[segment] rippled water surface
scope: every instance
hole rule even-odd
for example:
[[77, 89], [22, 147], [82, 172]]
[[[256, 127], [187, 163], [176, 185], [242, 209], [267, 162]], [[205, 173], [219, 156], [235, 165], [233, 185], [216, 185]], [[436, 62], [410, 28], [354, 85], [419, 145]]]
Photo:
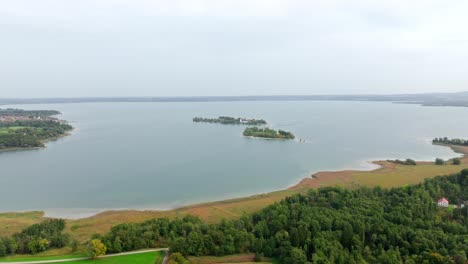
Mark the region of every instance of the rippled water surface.
[[[436, 107], [423, 107], [416, 105], [366, 102], [305, 102], [148, 103], [91, 103], [12, 106], [27, 109], [55, 109], [63, 112], [62, 118], [70, 121], [76, 129], [72, 135], [50, 143], [46, 149], [0, 153], [0, 211], [14, 211], [40, 209], [57, 216], [77, 216], [97, 210], [129, 208], [148, 209], [163, 209], [191, 203], [241, 196], [285, 188], [314, 172], [326, 170], [353, 169], [368, 169], [373, 167], [366, 161], [378, 159], [397, 158], [411, 158], [421, 160], [431, 160], [436, 157], [448, 158], [456, 155], [450, 149], [431, 145], [432, 137], [467, 137], [464, 124], [468, 124], [468, 108]], [[243, 126], [192, 123], [193, 116], [215, 117], [221, 115], [266, 119], [273, 128], [291, 131], [307, 142], [253, 139], [241, 137]]]

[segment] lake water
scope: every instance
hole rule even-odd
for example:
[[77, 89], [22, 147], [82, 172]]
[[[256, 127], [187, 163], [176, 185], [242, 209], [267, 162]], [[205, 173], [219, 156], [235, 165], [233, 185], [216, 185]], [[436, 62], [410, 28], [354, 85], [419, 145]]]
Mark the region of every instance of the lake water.
[[[468, 121], [468, 108], [438, 107], [372, 102], [231, 102], [209, 103], [94, 103], [9, 106], [26, 109], [54, 109], [64, 112], [60, 118], [68, 120], [76, 129], [72, 135], [50, 143], [46, 149], [0, 153], [0, 211], [45, 210], [49, 216], [80, 217], [105, 209], [166, 209], [188, 204], [243, 196], [286, 188], [317, 171], [348, 169], [370, 169], [374, 167], [368, 161], [379, 159], [410, 158], [421, 160], [432, 160], [437, 157], [447, 158], [458, 156], [449, 149], [431, 145], [431, 139], [435, 137], [467, 137], [465, 125]], [[216, 117], [220, 115], [266, 119], [273, 128], [291, 131], [308, 142], [255, 139], [242, 137], [243, 126], [192, 123], [193, 116]]]

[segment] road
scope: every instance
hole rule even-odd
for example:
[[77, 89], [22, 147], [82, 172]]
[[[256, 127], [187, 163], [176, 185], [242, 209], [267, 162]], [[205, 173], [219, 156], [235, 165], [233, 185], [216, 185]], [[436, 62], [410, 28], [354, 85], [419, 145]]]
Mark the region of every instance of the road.
[[[161, 248], [157, 249], [154, 249], [137, 251], [127, 252], [122, 253], [105, 255], [100, 257], [101, 258], [106, 258], [118, 256], [131, 255], [144, 253], [153, 252], [158, 252], [162, 251], [166, 252], [166, 255], [163, 261], [163, 264], [166, 264], [168, 259], [168, 253], [169, 249], [167, 248]], [[51, 260], [37, 261], [32, 261], [10, 262], [0, 262], [0, 263], [17, 264], [40, 264], [53, 263], [70, 262], [89, 259], [88, 257], [80, 257], [82, 258], [64, 259]]]

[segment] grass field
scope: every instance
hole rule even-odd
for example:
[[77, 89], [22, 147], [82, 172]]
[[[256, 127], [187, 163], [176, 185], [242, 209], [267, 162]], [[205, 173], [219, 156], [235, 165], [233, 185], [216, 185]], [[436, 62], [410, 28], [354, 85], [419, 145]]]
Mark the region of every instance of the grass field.
[[293, 187], [293, 189], [312, 188], [317, 188], [327, 186], [340, 186], [345, 187], [368, 186], [370, 187], [379, 186], [386, 188], [397, 187], [419, 183], [426, 179], [441, 175], [446, 175], [459, 172], [463, 169], [468, 168], [468, 147], [458, 146], [450, 146], [454, 151], [465, 155], [461, 160], [461, 165], [451, 165], [451, 161], [447, 161], [445, 165], [435, 165], [434, 162], [418, 162], [416, 166], [401, 165], [385, 161], [378, 161], [374, 162], [382, 167], [378, 169], [370, 171], [351, 171], [321, 172], [314, 175], [314, 177], [302, 180], [299, 184]]
[[[29, 255], [17, 255], [5, 257], [0, 257], [0, 263], [8, 262], [31, 261], [55, 260], [60, 259], [68, 259], [86, 257], [86, 255], [82, 253], [78, 252], [72, 252], [71, 248], [66, 247], [61, 249], [53, 249], [43, 252], [37, 254], [33, 256]], [[83, 252], [85, 247], [81, 247], [79, 251]]]
[[[316, 174], [312, 177], [304, 179], [301, 183], [289, 189], [265, 194], [242, 198], [194, 205], [167, 211], [108, 211], [88, 218], [73, 220], [67, 220], [67, 232], [80, 241], [86, 241], [91, 235], [96, 233], [103, 234], [116, 224], [128, 222], [140, 222], [151, 219], [165, 217], [173, 218], [182, 217], [189, 214], [197, 216], [209, 223], [214, 223], [224, 219], [239, 218], [242, 214], [255, 212], [286, 197], [296, 193], [303, 193], [310, 189], [328, 186], [356, 187], [361, 185], [368, 186], [396, 187], [419, 183], [425, 179], [458, 172], [468, 167], [468, 147], [450, 146], [455, 152], [466, 154], [461, 160], [461, 165], [445, 165], [441, 166], [435, 165], [431, 162], [418, 162], [418, 166], [407, 166], [384, 161], [376, 162], [383, 167], [372, 171], [350, 171], [324, 172]], [[27, 213], [0, 213], [0, 236], [10, 235], [32, 224], [44, 220], [42, 212], [29, 212]]]
[[0, 134], [5, 134], [9, 133], [10, 130], [17, 130], [22, 128], [26, 128], [25, 127], [17, 126], [14, 126], [10, 127], [1, 127], [0, 130]]
[[164, 252], [148, 252], [150, 253], [145, 253], [129, 255], [112, 257], [96, 259], [97, 260], [85, 260], [69, 262], [58, 262], [61, 263], [85, 264], [95, 264], [93, 263], [100, 264], [161, 264], [164, 257]]
[[44, 220], [43, 216], [43, 212], [37, 211], [32, 211], [30, 212], [6, 213], [0, 213], [0, 236], [9, 236], [17, 232], [26, 227]]
[[[105, 264], [127, 264], [125, 263], [134, 264], [157, 264], [162, 263], [165, 253], [163, 252], [149, 252], [145, 253], [120, 256], [110, 257], [93, 260], [81, 260], [70, 262], [56, 262], [59, 263], [63, 263], [90, 264], [94, 263]], [[5, 263], [27, 261], [42, 261], [64, 259], [71, 259], [76, 258], [87, 257], [82, 254], [66, 255], [46, 256], [42, 256], [39, 254], [33, 257], [17, 256], [4, 258], [0, 258], [0, 263]]]

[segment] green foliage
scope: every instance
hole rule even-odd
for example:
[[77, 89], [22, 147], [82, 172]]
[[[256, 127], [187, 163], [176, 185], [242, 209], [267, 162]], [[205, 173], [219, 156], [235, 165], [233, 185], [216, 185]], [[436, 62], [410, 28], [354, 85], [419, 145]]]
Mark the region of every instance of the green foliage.
[[26, 110], [18, 109], [9, 108], [5, 109], [0, 109], [0, 116], [17, 116], [38, 117], [49, 117], [51, 116], [60, 114], [60, 112], [55, 110]]
[[169, 258], [167, 263], [170, 264], [190, 264], [190, 260], [189, 262], [182, 254], [177, 252], [178, 253], [172, 253]]
[[267, 123], [265, 120], [261, 119], [254, 119], [238, 118], [223, 116], [218, 117], [220, 118], [207, 118], [197, 117], [193, 118], [193, 122], [212, 123], [216, 123], [234, 125], [241, 125], [239, 124], [246, 125], [266, 125]]
[[417, 164], [415, 160], [411, 159], [407, 159], [404, 161], [402, 161], [398, 159], [394, 160], [388, 160], [386, 161], [390, 162], [403, 165], [416, 166]]
[[435, 160], [435, 164], [438, 165], [444, 165], [445, 163], [446, 162], [442, 159], [438, 158]]
[[452, 164], [455, 165], [460, 165], [461, 164], [461, 160], [459, 158], [455, 158], [452, 160]]
[[98, 258], [96, 257], [102, 256], [106, 254], [107, 248], [99, 239], [93, 239], [88, 243], [87, 252], [88, 256], [93, 259]]
[[436, 144], [442, 144], [455, 145], [468, 146], [468, 140], [462, 139], [450, 139], [446, 137], [442, 138], [437, 138], [433, 139], [433, 143]]
[[48, 250], [50, 248], [61, 248], [69, 244], [69, 235], [62, 233], [65, 227], [65, 221], [61, 219], [51, 219], [38, 224], [35, 224], [14, 235], [10, 238], [0, 238], [0, 248], [2, 244], [6, 247], [6, 251], [5, 255], [12, 255], [17, 253], [24, 254], [34, 254]]
[[46, 239], [44, 238], [40, 238], [38, 239], [34, 239], [29, 241], [27, 245], [29, 253], [34, 254], [46, 251], [49, 247], [50, 242]]
[[268, 128], [249, 127], [244, 130], [243, 135], [246, 136], [258, 137], [267, 138], [289, 139], [293, 139], [296, 137], [291, 132], [287, 132], [282, 130], [278, 130], [278, 131]]
[[72, 250], [72, 252], [76, 252], [77, 251], [79, 246], [79, 242], [77, 240], [73, 240], [70, 245]]
[[4, 241], [2, 240], [0, 240], [0, 257], [2, 257], [6, 256], [8, 252], [7, 250], [7, 246], [6, 246]]
[[207, 224], [194, 217], [187, 217], [171, 221], [167, 219], [157, 219], [138, 224], [124, 224], [113, 227], [111, 231], [103, 237], [103, 241], [109, 248], [110, 252], [116, 251], [116, 242], [123, 251], [166, 245], [185, 256], [192, 255], [196, 256], [207, 255], [219, 256], [250, 252], [277, 259], [282, 263], [464, 263], [468, 249], [468, 208], [456, 208], [452, 213], [437, 207], [435, 201], [441, 197], [446, 197], [455, 203], [468, 200], [468, 170], [464, 170], [459, 174], [431, 179], [419, 185], [384, 190], [380, 188], [361, 188], [353, 190], [347, 190], [339, 188], [325, 188], [311, 191], [306, 195], [296, 195], [270, 206], [255, 214], [230, 221], [223, 221], [218, 224]]
[[[17, 148], [44, 147], [43, 141], [52, 138], [58, 137], [65, 134], [65, 133], [73, 128], [71, 126], [63, 122], [53, 119], [49, 119], [45, 120], [20, 120], [12, 122], [0, 122], [0, 127], [7, 133], [0, 133], [0, 149]], [[15, 129], [8, 129], [11, 127]]]

